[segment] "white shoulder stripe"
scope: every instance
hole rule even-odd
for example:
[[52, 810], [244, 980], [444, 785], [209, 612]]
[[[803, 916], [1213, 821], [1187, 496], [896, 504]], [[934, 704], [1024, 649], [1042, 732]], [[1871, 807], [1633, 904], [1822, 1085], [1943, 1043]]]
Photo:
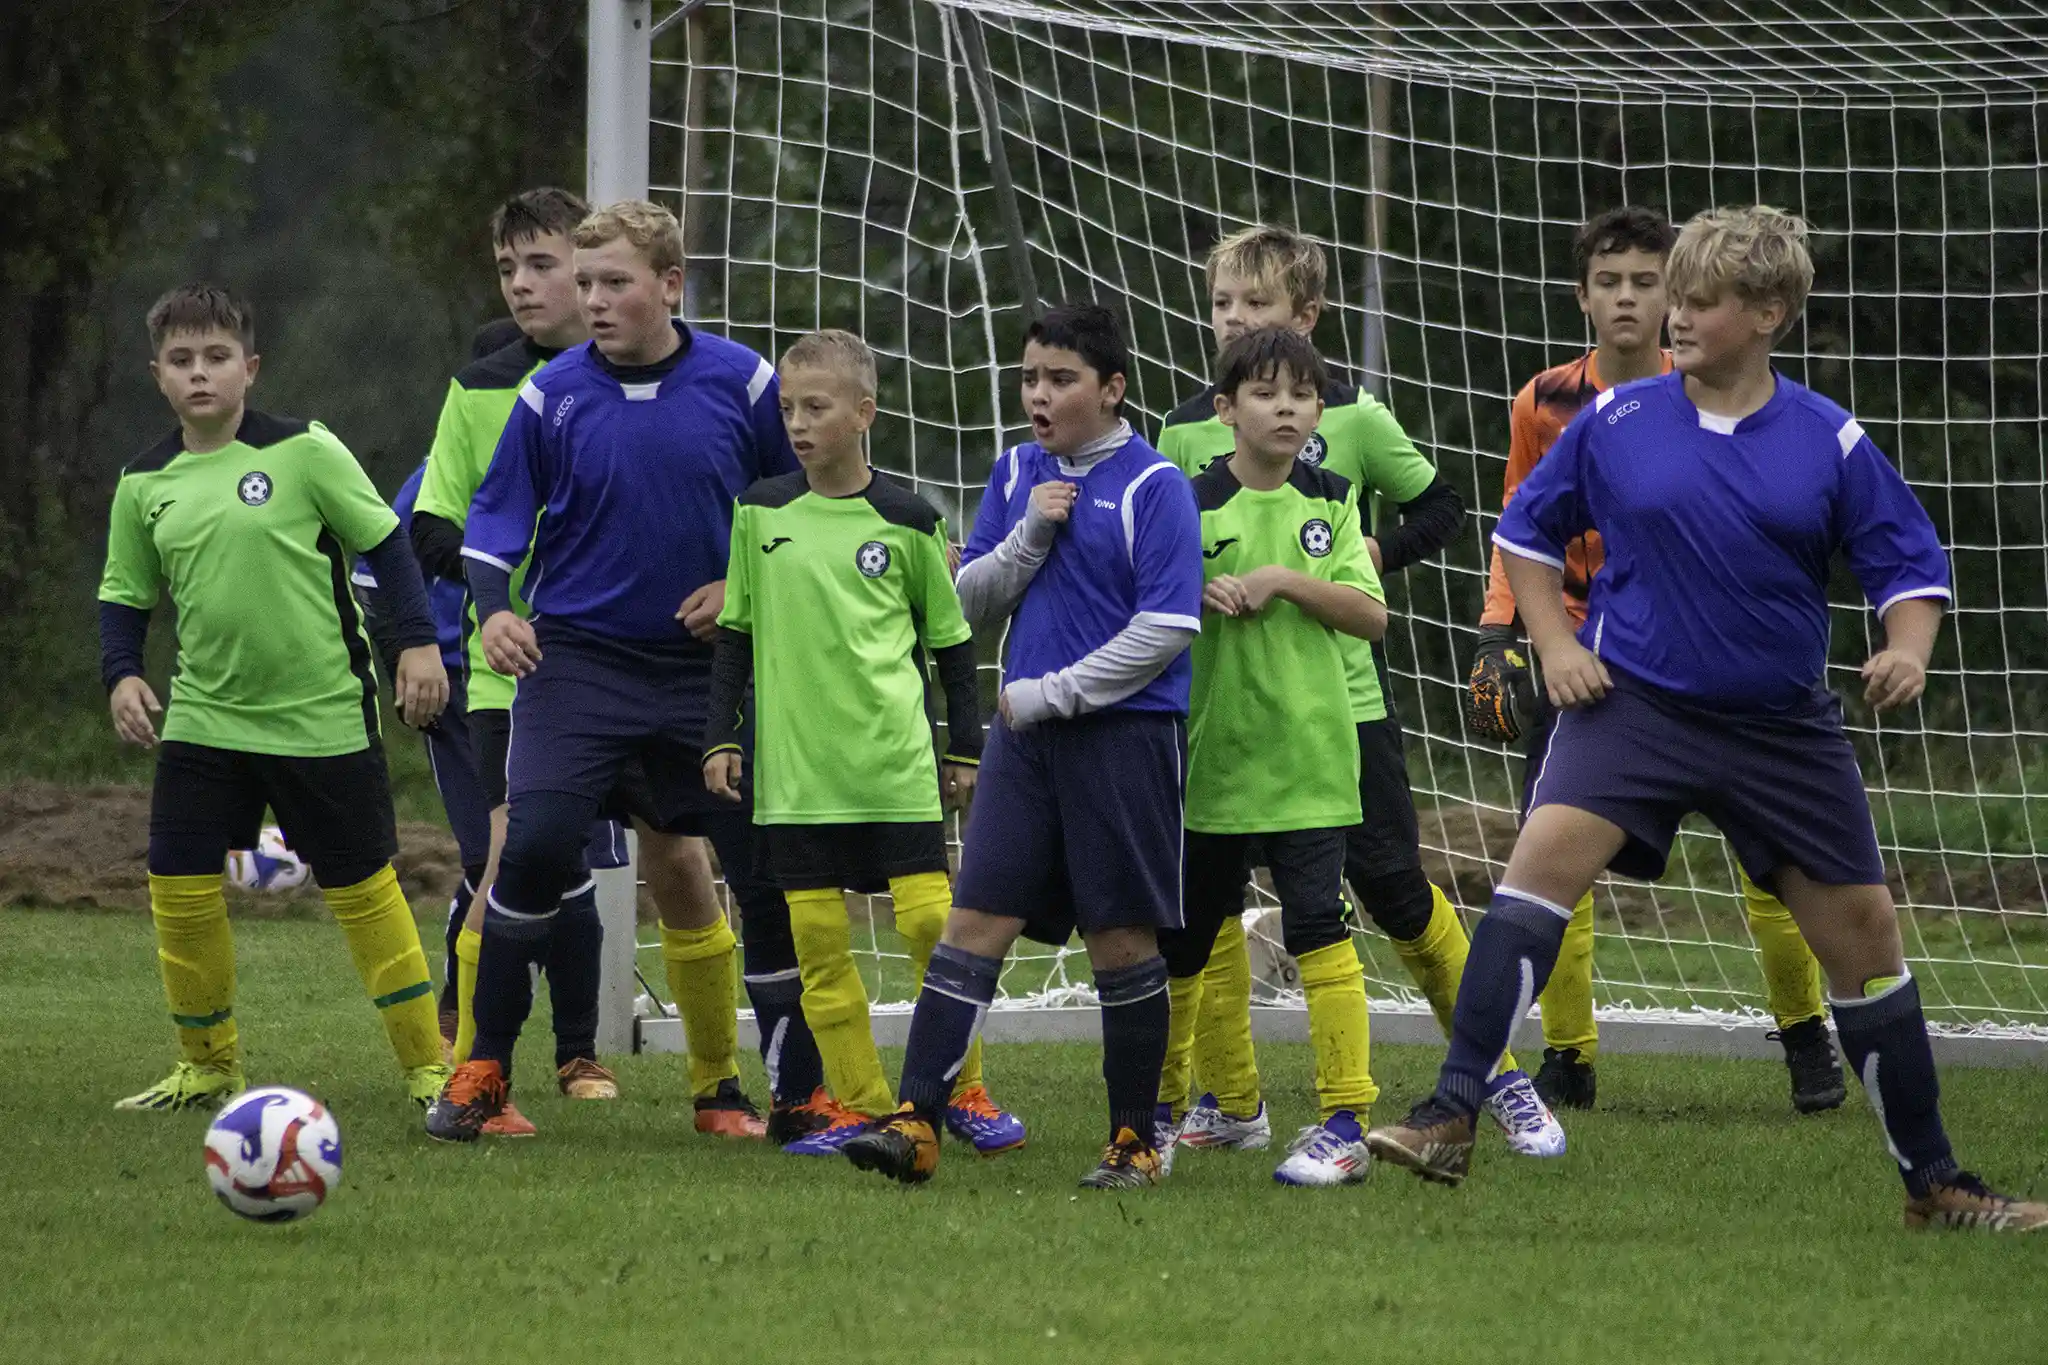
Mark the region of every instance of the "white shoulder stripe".
[[774, 371], [765, 359], [757, 360], [757, 365], [748, 385], [748, 401], [750, 406], [759, 400], [774, 378]]
[[1614, 389], [1610, 388], [1600, 392], [1595, 401], [1595, 412], [1603, 410], [1614, 397]]
[[1533, 548], [1521, 545], [1505, 539], [1496, 531], [1491, 538], [1493, 544], [1505, 552], [1521, 558], [1544, 564], [1550, 567], [1563, 571], [1566, 566], [1562, 559]]
[[1006, 453], [1008, 464], [1008, 476], [1003, 489], [1003, 495], [1006, 501], [1012, 494], [1020, 476], [1019, 447], [1011, 447]]
[[1135, 556], [1135, 512], [1134, 499], [1138, 490], [1144, 483], [1162, 470], [1173, 470], [1178, 473], [1177, 467], [1166, 461], [1162, 460], [1143, 469], [1124, 489], [1120, 501], [1120, 511], [1127, 552], [1134, 562]]
[[1865, 433], [1859, 422], [1852, 418], [1839, 429], [1837, 436], [1841, 455], [1845, 458], [1864, 437]]
[[544, 415], [545, 398], [541, 390], [529, 379], [523, 383], [519, 395], [522, 401], [537, 415]]

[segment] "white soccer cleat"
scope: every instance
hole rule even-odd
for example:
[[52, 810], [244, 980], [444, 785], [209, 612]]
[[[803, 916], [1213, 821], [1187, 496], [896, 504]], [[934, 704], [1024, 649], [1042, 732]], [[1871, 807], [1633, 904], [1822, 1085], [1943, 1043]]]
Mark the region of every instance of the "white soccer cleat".
[[1289, 1147], [1287, 1156], [1273, 1174], [1277, 1184], [1303, 1187], [1322, 1187], [1361, 1183], [1369, 1177], [1372, 1157], [1363, 1137], [1362, 1127], [1353, 1113], [1342, 1110], [1323, 1123], [1302, 1129]]
[[1160, 1104], [1156, 1108], [1153, 1132], [1153, 1146], [1160, 1158], [1162, 1176], [1170, 1175], [1181, 1130], [1181, 1123], [1173, 1119], [1170, 1105]]
[[1524, 1072], [1517, 1070], [1504, 1073], [1494, 1079], [1483, 1102], [1483, 1110], [1501, 1127], [1511, 1152], [1537, 1158], [1563, 1157], [1567, 1146], [1566, 1133]]
[[1263, 1150], [1271, 1144], [1272, 1130], [1266, 1106], [1262, 1100], [1255, 1114], [1248, 1117], [1230, 1116], [1221, 1110], [1214, 1094], [1204, 1094], [1198, 1104], [1187, 1112], [1179, 1129], [1178, 1145], [1199, 1149], [1236, 1150]]

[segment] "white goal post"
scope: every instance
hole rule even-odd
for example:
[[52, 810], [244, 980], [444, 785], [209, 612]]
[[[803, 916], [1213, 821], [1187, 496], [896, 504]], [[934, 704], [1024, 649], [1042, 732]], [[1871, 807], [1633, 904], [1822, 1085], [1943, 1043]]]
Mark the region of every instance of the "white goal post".
[[[1459, 710], [1504, 473], [1509, 398], [1525, 379], [1591, 344], [1571, 292], [1570, 233], [1587, 215], [1627, 201], [1655, 204], [1679, 220], [1713, 203], [1777, 202], [1810, 222], [1820, 278], [1780, 365], [1852, 410], [1907, 476], [1951, 547], [1958, 593], [1921, 707], [1897, 720], [1849, 707], [1912, 964], [1945, 1057], [2002, 1064], [2048, 1061], [2048, 454], [2043, 442], [2048, 340], [2048, 8], [2021, 0], [1671, 0], [1662, 4], [1124, 0], [590, 0], [588, 161], [593, 199], [647, 193], [679, 211], [688, 241], [687, 317], [770, 355], [821, 324], [857, 329], [881, 355], [883, 396], [871, 454], [964, 527], [994, 458], [1019, 429], [1014, 363], [1023, 320], [1050, 300], [1091, 297], [1120, 310], [1134, 343], [1131, 401], [1147, 429], [1202, 384], [1212, 356], [1201, 260], [1220, 234], [1255, 220], [1290, 222], [1326, 244], [1333, 268], [1318, 346], [1386, 402], [1472, 510], [1460, 539], [1388, 584], [1396, 621], [1386, 644], [1431, 874], [1468, 916], [1479, 911], [1512, 843], [1517, 756], [1466, 735]], [[1708, 825], [1688, 824], [1662, 883], [1597, 889], [1595, 980], [1603, 1047], [1768, 1055], [1762, 984], [1726, 845]], [[989, 1029], [996, 1038], [1084, 1036], [1094, 1025], [1085, 959], [1065, 950], [1014, 960]], [[604, 1047], [633, 1046], [632, 886], [624, 874], [608, 890]], [[1382, 936], [1359, 934], [1381, 1038], [1433, 1042], [1439, 1034]], [[857, 934], [884, 1036], [900, 1037], [907, 973], [881, 897]], [[1831, 682], [1848, 693], [1875, 626], [1849, 584], [1837, 585]], [[1298, 999], [1268, 942], [1261, 1030], [1299, 1037]], [[679, 1029], [648, 990], [636, 1036], [648, 1047], [679, 1046]]]

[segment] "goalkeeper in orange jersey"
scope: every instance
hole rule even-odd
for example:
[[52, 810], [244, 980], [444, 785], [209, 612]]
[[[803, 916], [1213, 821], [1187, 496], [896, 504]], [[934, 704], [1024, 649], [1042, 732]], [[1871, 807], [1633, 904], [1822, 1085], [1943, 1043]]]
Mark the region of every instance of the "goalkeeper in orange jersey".
[[[1668, 304], [1664, 270], [1676, 234], [1666, 216], [1653, 209], [1631, 206], [1606, 211], [1582, 225], [1574, 240], [1577, 299], [1595, 331], [1596, 349], [1540, 373], [1522, 387], [1512, 404], [1510, 450], [1503, 492], [1504, 506], [1578, 412], [1613, 386], [1670, 372], [1673, 359], [1659, 346]], [[1833, 1109], [1845, 1100], [1844, 1078], [1826, 1029], [1818, 965], [1783, 903], [1738, 871], [1750, 929], [1760, 951], [1768, 1000], [1786, 1056], [1794, 1107], [1803, 1114]], [[1526, 817], [1528, 790], [1556, 716], [1535, 680], [1499, 549], [1495, 549], [1470, 680], [1468, 715], [1475, 735], [1498, 743], [1524, 742], [1525, 772], [1522, 806]], [[1535, 1087], [1551, 1106], [1591, 1108], [1595, 1100], [1597, 1033], [1592, 1000], [1593, 902], [1590, 892], [1576, 903], [1554, 973], [1540, 998], [1545, 1048]], [[1591, 530], [1567, 546], [1563, 576], [1565, 607], [1576, 621], [1584, 622], [1590, 582], [1604, 561], [1600, 536]]]

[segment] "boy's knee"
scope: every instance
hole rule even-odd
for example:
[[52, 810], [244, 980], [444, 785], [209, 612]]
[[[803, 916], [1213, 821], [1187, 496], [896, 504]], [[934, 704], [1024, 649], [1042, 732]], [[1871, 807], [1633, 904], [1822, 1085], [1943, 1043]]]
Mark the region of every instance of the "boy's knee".
[[1434, 894], [1426, 873], [1419, 867], [1352, 878], [1351, 884], [1365, 912], [1388, 937], [1399, 942], [1409, 942], [1421, 936], [1428, 928], [1434, 913]]
[[509, 808], [500, 874], [501, 882], [509, 865], [562, 867], [571, 871], [580, 861], [597, 804], [584, 797], [552, 792], [523, 793]]

